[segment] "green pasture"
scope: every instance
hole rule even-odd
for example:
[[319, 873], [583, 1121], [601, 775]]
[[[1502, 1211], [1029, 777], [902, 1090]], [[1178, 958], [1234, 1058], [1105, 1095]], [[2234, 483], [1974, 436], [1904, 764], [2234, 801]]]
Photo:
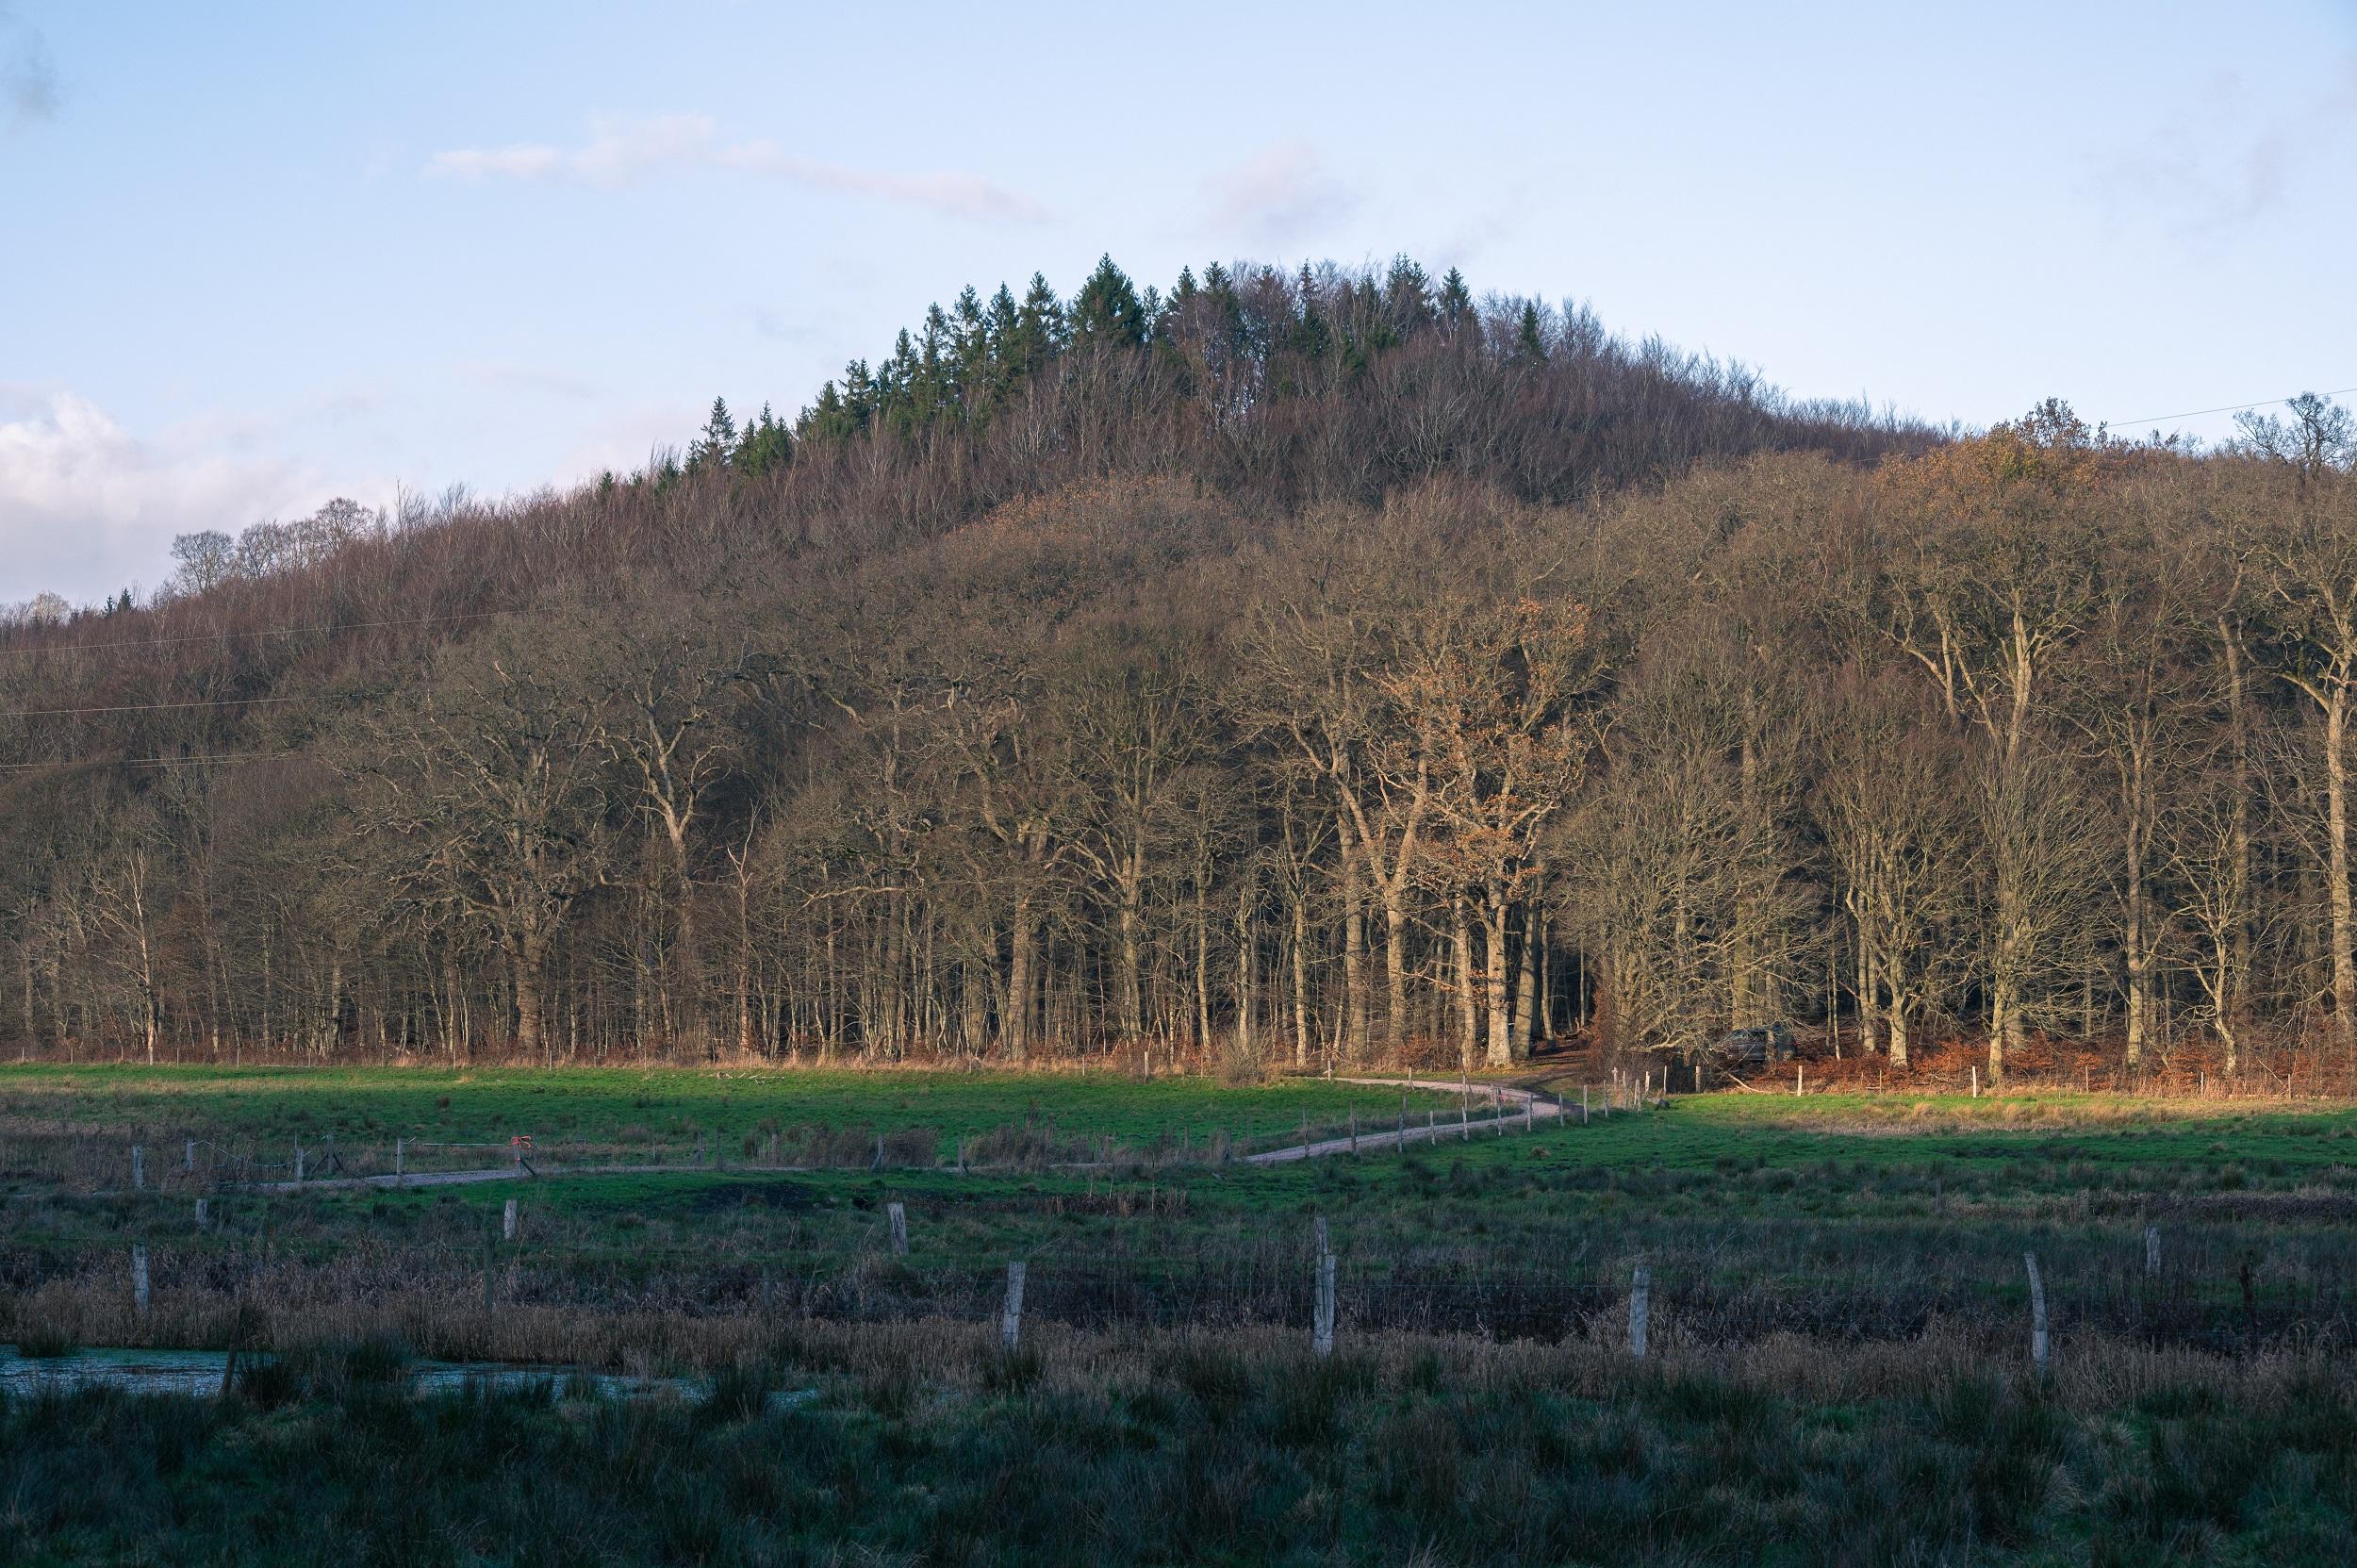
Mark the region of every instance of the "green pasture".
[[[2038, 1250], [2061, 1294], [2137, 1291], [2144, 1226], [2162, 1226], [2178, 1309], [2221, 1326], [2272, 1308], [2293, 1323], [2341, 1321], [2357, 1264], [2357, 1114], [2346, 1108], [2122, 1100], [2109, 1097], [1679, 1097], [1662, 1107], [1415, 1146], [1266, 1166], [1211, 1158], [1212, 1128], [1269, 1143], [1356, 1109], [1368, 1131], [1392, 1126], [1399, 1092], [1301, 1080], [1256, 1089], [1198, 1081], [897, 1073], [710, 1074], [14, 1068], [0, 1071], [0, 1118], [13, 1128], [206, 1127], [254, 1138], [476, 1135], [519, 1125], [613, 1139], [648, 1121], [731, 1143], [772, 1123], [944, 1131], [939, 1165], [783, 1171], [735, 1158], [709, 1168], [589, 1173], [467, 1185], [216, 1193], [207, 1232], [192, 1234], [188, 1192], [68, 1191], [10, 1172], [9, 1245], [49, 1273], [132, 1239], [186, 1254], [254, 1252], [329, 1265], [371, 1246], [471, 1259], [514, 1199], [523, 1231], [503, 1254], [561, 1296], [667, 1281], [691, 1295], [720, 1272], [852, 1279], [883, 1263], [913, 1291], [1028, 1257], [1047, 1279], [1060, 1266], [1174, 1277], [1304, 1246], [1316, 1219], [1326, 1218], [1353, 1280], [1407, 1280], [1445, 1273], [1578, 1281], [1601, 1294], [1620, 1290], [1634, 1261], [1648, 1260], [1666, 1289], [1954, 1309], [2018, 1296], [2022, 1251]], [[1030, 1120], [1116, 1142], [1124, 1155], [1101, 1169], [957, 1170], [948, 1155], [961, 1131]], [[887, 1205], [907, 1211], [912, 1254], [887, 1261]], [[1417, 1096], [1412, 1114], [1454, 1108], [1452, 1096]], [[1192, 1160], [1172, 1154], [1181, 1130], [1194, 1137]]]
[[[499, 1145], [517, 1135], [684, 1156], [703, 1139], [720, 1159], [742, 1156], [783, 1128], [934, 1131], [945, 1159], [960, 1139], [1028, 1125], [1051, 1125], [1066, 1137], [1111, 1137], [1129, 1145], [1227, 1136], [1261, 1145], [1353, 1114], [1388, 1120], [1398, 1113], [1399, 1091], [1304, 1078], [1235, 1087], [1204, 1078], [882, 1070], [739, 1070], [558, 1068], [270, 1067], [0, 1065], [0, 1124], [29, 1131], [120, 1130], [124, 1135], [203, 1136], [274, 1150], [299, 1141], [316, 1148], [331, 1134], [352, 1148], [406, 1140]], [[1411, 1095], [1417, 1113], [1457, 1098]]]

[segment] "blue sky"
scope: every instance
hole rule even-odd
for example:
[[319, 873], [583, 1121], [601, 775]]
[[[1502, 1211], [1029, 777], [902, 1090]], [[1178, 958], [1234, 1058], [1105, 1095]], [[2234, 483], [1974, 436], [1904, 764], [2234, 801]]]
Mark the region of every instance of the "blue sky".
[[[1930, 417], [1986, 423], [2054, 394], [2114, 422], [2357, 384], [2357, 3], [1708, 6], [1033, 6], [1018, 8], [697, 4], [170, 4], [138, 0], [0, 0], [0, 605], [52, 588], [78, 600], [166, 576], [173, 534], [304, 514], [331, 495], [519, 491], [641, 463], [654, 443], [684, 441], [712, 398], [794, 409], [850, 355], [879, 355], [929, 302], [1040, 270], [1067, 293], [1102, 251], [1148, 283], [1207, 259], [1418, 259], [1463, 268], [1475, 288], [1588, 301], [1612, 328], [1748, 361], [1797, 394], [1864, 396]], [[2169, 422], [2205, 437], [2230, 432], [2221, 415]]]

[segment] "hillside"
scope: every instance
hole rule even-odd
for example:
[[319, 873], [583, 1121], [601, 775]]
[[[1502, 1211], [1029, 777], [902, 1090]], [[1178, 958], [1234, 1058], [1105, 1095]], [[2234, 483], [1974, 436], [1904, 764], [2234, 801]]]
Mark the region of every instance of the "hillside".
[[1142, 291], [1107, 260], [1076, 294], [969, 290], [783, 421], [719, 408], [682, 456], [564, 495], [321, 517], [185, 547], [183, 575], [151, 602], [0, 629], [0, 937], [13, 976], [0, 1038], [44, 1053], [353, 1058], [1058, 1057], [1116, 1046], [1248, 1066], [1401, 1057], [1510, 1063], [1575, 1032], [1623, 1049], [1697, 1047], [1732, 1026], [1792, 1019], [1903, 1069], [1930, 1042], [1970, 1037], [1995, 1074], [2052, 1033], [2100, 1039], [2123, 1067], [2342, 1072], [2357, 1018], [2342, 758], [2357, 645], [2357, 507], [2346, 416], [2313, 402], [2216, 455], [2118, 442], [2054, 404], [1972, 437], [1783, 398], [1746, 372], [1611, 337], [1583, 312], [1473, 295], [1454, 272], [1216, 269]]

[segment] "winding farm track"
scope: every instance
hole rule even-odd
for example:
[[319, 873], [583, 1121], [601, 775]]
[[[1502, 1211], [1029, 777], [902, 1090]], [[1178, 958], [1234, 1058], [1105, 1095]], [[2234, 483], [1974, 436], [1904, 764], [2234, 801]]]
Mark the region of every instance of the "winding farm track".
[[[1386, 1147], [1404, 1148], [1408, 1144], [1477, 1135], [1502, 1135], [1519, 1121], [1534, 1126], [1540, 1121], [1559, 1120], [1566, 1113], [1562, 1103], [1539, 1092], [1500, 1085], [1487, 1085], [1493, 1098], [1494, 1114], [1476, 1121], [1464, 1114], [1455, 1121], [1427, 1120], [1426, 1126], [1394, 1124], [1390, 1130], [1373, 1130], [1349, 1137], [1327, 1139], [1244, 1156], [1238, 1163], [1261, 1166]], [[1337, 1081], [1360, 1085], [1453, 1093], [1464, 1090], [1463, 1082], [1407, 1078], [1350, 1078]], [[1508, 1104], [1524, 1108], [1521, 1116], [1505, 1109]]]
[[[1385, 1148], [1403, 1148], [1413, 1143], [1504, 1135], [1517, 1129], [1560, 1121], [1571, 1114], [1562, 1102], [1541, 1092], [1493, 1083], [1470, 1088], [1462, 1081], [1411, 1078], [1352, 1078], [1335, 1080], [1356, 1085], [1465, 1095], [1468, 1101], [1489, 1096], [1489, 1114], [1474, 1116], [1467, 1102], [1454, 1120], [1429, 1114], [1424, 1125], [1395, 1122], [1388, 1129], [1374, 1124], [1357, 1135], [1322, 1139], [1238, 1157], [1236, 1164], [1263, 1166]], [[568, 1167], [542, 1173], [511, 1165], [463, 1171], [437, 1171], [244, 1184], [236, 1190], [253, 1193], [282, 1193], [404, 1187], [431, 1187], [520, 1180], [553, 1180], [596, 1175], [712, 1174], [720, 1169], [783, 1175], [809, 1172], [822, 1167], [777, 1166], [722, 1167], [702, 1164], [645, 1165], [604, 1164]], [[1102, 1162], [1080, 1162], [1062, 1168], [1087, 1170], [1107, 1168]]]

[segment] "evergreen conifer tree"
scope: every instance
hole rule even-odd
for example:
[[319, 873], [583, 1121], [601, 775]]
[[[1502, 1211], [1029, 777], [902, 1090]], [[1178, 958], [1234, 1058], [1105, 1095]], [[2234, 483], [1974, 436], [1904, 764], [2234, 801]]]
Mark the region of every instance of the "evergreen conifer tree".
[[1109, 253], [1101, 257], [1099, 263], [1074, 298], [1069, 327], [1074, 344], [1107, 344], [1134, 347], [1145, 342], [1150, 323], [1147, 308], [1129, 277], [1111, 259]]
[[712, 466], [724, 466], [730, 461], [737, 443], [736, 426], [723, 398], [716, 397], [706, 423], [690, 448], [689, 464], [691, 470]]
[[1452, 329], [1464, 322], [1473, 312], [1473, 302], [1469, 289], [1459, 269], [1452, 266], [1442, 277], [1437, 303], [1441, 318]]

